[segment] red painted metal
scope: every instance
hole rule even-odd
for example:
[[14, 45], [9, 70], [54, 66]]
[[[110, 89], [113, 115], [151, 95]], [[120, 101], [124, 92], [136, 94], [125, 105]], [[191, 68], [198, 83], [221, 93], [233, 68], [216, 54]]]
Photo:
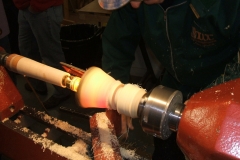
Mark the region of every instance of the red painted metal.
[[240, 159], [240, 79], [236, 79], [211, 88], [207, 89], [196, 94], [191, 97], [187, 103], [182, 115], [179, 126], [177, 137], [177, 141], [180, 147], [187, 157], [192, 160], [209, 159], [213, 160]]
[[[108, 144], [110, 149], [111, 148], [112, 148], [114, 152], [111, 154], [111, 152], [107, 153], [108, 152], [104, 152], [103, 144], [106, 142], [101, 142], [101, 136], [103, 136], [104, 135], [100, 135], [99, 128], [103, 127], [102, 126], [98, 126], [97, 118], [97, 114], [102, 114], [100, 113], [95, 113], [90, 119], [90, 126], [92, 142], [94, 156], [94, 160], [121, 160], [123, 159], [120, 152], [120, 147], [118, 141], [116, 141], [117, 138], [114, 126], [110, 119], [110, 123], [108, 124], [108, 128], [110, 132], [105, 131], [105, 134], [108, 135], [111, 140], [111, 145]], [[102, 113], [104, 113], [103, 111]]]
[[121, 125], [121, 115], [115, 110], [106, 110], [106, 115], [110, 121], [113, 125], [116, 133], [117, 138], [118, 137], [122, 135], [121, 130], [122, 130]]
[[24, 105], [24, 103], [21, 95], [12, 81], [4, 67], [0, 66], [0, 105], [0, 120], [11, 117], [12, 116], [18, 112]]

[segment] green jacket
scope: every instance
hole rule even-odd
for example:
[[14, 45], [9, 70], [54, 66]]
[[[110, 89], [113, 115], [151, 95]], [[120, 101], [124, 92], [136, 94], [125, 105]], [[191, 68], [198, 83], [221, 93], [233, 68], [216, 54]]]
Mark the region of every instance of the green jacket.
[[[173, 81], [163, 81], [163, 85], [182, 90], [182, 86], [187, 86], [184, 88], [192, 88], [203, 89], [214, 82], [219, 83], [240, 76], [240, 72], [233, 61], [237, 56], [240, 44], [240, 0], [174, 0], [174, 4], [165, 10], [159, 4], [149, 5], [142, 3], [139, 9], [133, 9], [129, 4], [120, 9], [113, 11], [102, 38], [103, 44], [103, 58], [102, 62], [103, 68], [106, 72], [111, 72], [111, 76], [122, 81], [124, 83], [128, 82], [131, 65], [134, 59], [134, 54], [142, 35], [145, 42], [150, 48], [160, 62], [166, 69], [168, 76], [172, 77]], [[235, 67], [236, 71], [227, 78], [225, 68], [227, 63], [234, 63], [229, 68]]]

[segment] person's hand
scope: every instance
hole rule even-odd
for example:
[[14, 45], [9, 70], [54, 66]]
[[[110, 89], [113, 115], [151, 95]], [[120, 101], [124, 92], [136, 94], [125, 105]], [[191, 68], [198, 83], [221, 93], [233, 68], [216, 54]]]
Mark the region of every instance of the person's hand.
[[124, 116], [126, 115], [121, 115], [121, 137], [120, 135], [119, 139], [127, 139], [128, 137], [128, 135], [129, 129], [133, 130], [134, 128], [132, 124], [132, 118], [130, 117]]
[[36, 11], [30, 6], [28, 8], [29, 12], [33, 13], [34, 14], [40, 13]]
[[130, 1], [131, 6], [134, 8], [139, 8], [140, 5], [142, 1]]

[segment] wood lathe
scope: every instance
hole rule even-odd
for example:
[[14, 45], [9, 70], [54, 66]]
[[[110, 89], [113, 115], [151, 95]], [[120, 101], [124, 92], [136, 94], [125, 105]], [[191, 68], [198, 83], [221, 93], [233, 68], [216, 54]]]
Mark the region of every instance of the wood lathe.
[[[45, 81], [59, 86], [68, 88], [76, 92], [76, 99], [79, 106], [86, 107], [107, 108], [116, 110], [121, 114], [134, 118], [139, 118], [142, 127], [145, 132], [166, 140], [170, 136], [172, 132], [177, 132], [177, 142], [179, 146], [188, 159], [240, 159], [240, 138], [239, 134], [240, 130], [240, 79], [236, 79], [211, 88], [207, 89], [195, 94], [184, 105], [182, 101], [182, 95], [180, 91], [174, 90], [161, 85], [148, 92], [137, 85], [131, 84], [124, 84], [108, 75], [99, 68], [93, 66], [84, 72], [68, 65], [63, 65], [67, 72], [60, 71], [43, 64], [40, 64], [20, 55], [1, 53], [1, 65], [12, 71]], [[2, 110], [1, 116], [1, 120], [15, 114], [15, 111], [4, 114]], [[15, 106], [11, 108], [22, 108], [9, 103], [6, 107]], [[29, 64], [37, 68], [30, 69], [29, 70]]]

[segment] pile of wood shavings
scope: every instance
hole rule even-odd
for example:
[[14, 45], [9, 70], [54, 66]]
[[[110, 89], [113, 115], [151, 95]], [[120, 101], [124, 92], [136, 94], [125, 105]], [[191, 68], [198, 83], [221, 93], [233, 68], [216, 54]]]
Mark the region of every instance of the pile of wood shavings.
[[[105, 112], [100, 113], [96, 114], [97, 125], [98, 127], [102, 150], [105, 156], [113, 157], [113, 155], [115, 151], [114, 147], [111, 146], [119, 146], [119, 143], [117, 138], [116, 135], [110, 134], [112, 133], [112, 129], [109, 128], [110, 123], [111, 123], [107, 117]], [[136, 160], [140, 159], [140, 155], [139, 157], [135, 152], [135, 150], [128, 150], [124, 148], [120, 147], [120, 152], [122, 157], [126, 159], [132, 160]]]
[[84, 155], [89, 151], [87, 151], [87, 147], [88, 147], [86, 143], [79, 139], [80, 140], [77, 140], [72, 146], [66, 147], [69, 149], [81, 154]]
[[2, 120], [2, 124], [3, 123], [9, 120], [9, 118], [5, 118]]
[[142, 158], [134, 152], [136, 151], [134, 150], [128, 150], [124, 148], [121, 147], [120, 149], [121, 155], [123, 158], [130, 160], [138, 160]]
[[48, 139], [41, 137], [40, 137], [37, 135], [30, 135], [32, 136], [28, 138], [30, 138], [35, 142], [33, 143], [41, 144], [43, 149], [43, 151], [47, 148], [51, 151], [52, 151], [63, 157], [64, 157], [70, 160], [78, 160], [76, 159], [83, 160], [90, 160], [90, 159], [86, 154], [85, 150], [86, 148], [86, 143], [84, 146], [83, 143], [85, 143], [80, 140], [81, 141], [76, 141], [76, 142], [73, 146], [67, 147], [65, 147], [54, 142]]
[[29, 129], [25, 127], [24, 126], [21, 130], [26, 133], [28, 133]]
[[104, 112], [96, 114], [96, 120], [98, 128], [100, 140], [101, 142], [101, 148], [103, 152], [104, 156], [106, 156], [106, 158], [110, 157], [114, 157], [114, 152], [115, 152], [112, 146], [112, 142], [114, 146], [119, 146], [118, 141], [115, 135], [111, 134], [112, 132], [113, 131], [109, 128], [110, 122], [105, 113], [106, 112]]
[[88, 141], [92, 140], [91, 139], [91, 134], [83, 131], [82, 129], [76, 127], [71, 125], [68, 123], [64, 121], [59, 120], [48, 115], [43, 112], [38, 111], [37, 114], [41, 116], [42, 116], [43, 119], [53, 125], [57, 128], [58, 128], [69, 133], [73, 133], [72, 134], [82, 138]]

